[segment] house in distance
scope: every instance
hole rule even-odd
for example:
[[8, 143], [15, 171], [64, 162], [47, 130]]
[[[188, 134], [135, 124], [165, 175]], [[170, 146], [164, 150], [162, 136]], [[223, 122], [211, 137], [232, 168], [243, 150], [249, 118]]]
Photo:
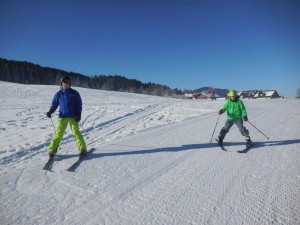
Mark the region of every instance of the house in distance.
[[238, 93], [239, 97], [243, 99], [269, 99], [284, 98], [280, 96], [276, 90], [264, 90], [266, 91], [259, 90], [261, 91], [255, 90], [250, 90], [248, 91], [242, 91]]
[[[280, 96], [276, 90], [264, 90], [266, 91], [258, 90], [250, 90], [246, 91], [241, 91], [236, 94], [242, 99], [273, 99], [282, 98], [284, 97]], [[185, 94], [185, 98], [190, 99], [212, 99], [211, 94], [206, 92], [195, 92], [197, 93], [193, 93]], [[219, 98], [225, 98], [217, 94], [216, 97]], [[227, 96], [224, 97], [227, 98]]]

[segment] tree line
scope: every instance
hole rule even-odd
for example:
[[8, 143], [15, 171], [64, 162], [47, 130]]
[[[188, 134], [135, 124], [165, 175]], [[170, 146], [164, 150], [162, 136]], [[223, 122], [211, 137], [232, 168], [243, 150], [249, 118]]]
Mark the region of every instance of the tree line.
[[184, 92], [177, 88], [173, 89], [165, 85], [156, 84], [151, 82], [143, 83], [135, 79], [129, 79], [123, 76], [117, 75], [100, 75], [88, 76], [81, 74], [48, 67], [43, 67], [39, 65], [24, 61], [17, 61], [0, 58], [0, 80], [5, 81], [24, 84], [51, 85], [60, 85], [61, 78], [68, 75], [72, 81], [72, 86], [104, 90], [126, 92], [171, 97], [181, 97]]

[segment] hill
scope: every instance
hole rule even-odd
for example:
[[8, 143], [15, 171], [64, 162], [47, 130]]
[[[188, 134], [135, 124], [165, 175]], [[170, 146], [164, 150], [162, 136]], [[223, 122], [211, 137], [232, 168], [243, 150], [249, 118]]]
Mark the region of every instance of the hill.
[[[43, 225], [78, 224], [82, 225], [107, 224], [151, 224], [228, 224], [232, 225], [249, 224], [299, 224], [300, 195], [299, 182], [300, 166], [299, 162], [300, 152], [299, 120], [300, 116], [300, 101], [295, 99], [262, 100], [258, 101], [244, 100], [249, 120], [270, 137], [270, 141], [248, 123], [244, 123], [256, 145], [245, 154], [236, 153], [245, 147], [244, 139], [235, 125], [224, 139], [227, 152], [223, 151], [214, 143], [209, 142], [218, 117], [217, 112], [225, 100], [211, 101], [191, 101], [136, 94], [78, 88], [83, 100], [83, 112], [80, 126], [89, 148], [96, 148], [95, 152], [91, 155], [72, 173], [64, 170], [77, 159], [78, 151], [69, 127], [62, 141], [51, 172], [45, 172], [41, 170], [48, 157], [47, 148], [54, 131], [51, 121], [45, 114], [49, 109], [53, 95], [57, 90], [57, 86], [26, 85], [4, 82], [0, 82], [1, 105], [0, 109], [1, 127], [0, 157], [1, 225], [18, 224], [36, 224]], [[218, 120], [215, 137], [225, 123], [227, 116], [221, 115]], [[57, 123], [57, 111], [52, 120]], [[286, 117], [286, 111], [292, 112]]]
[[135, 79], [129, 79], [123, 76], [117, 75], [100, 75], [88, 76], [81, 74], [48, 67], [43, 67], [39, 65], [28, 62], [9, 60], [0, 58], [0, 80], [17, 83], [26, 84], [59, 85], [62, 77], [69, 76], [72, 80], [72, 84], [73, 86], [90, 88], [95, 89], [115, 91], [135, 93], [152, 95], [159, 96], [177, 97], [178, 98], [182, 96], [183, 92], [177, 88], [173, 89], [165, 85], [157, 84], [149, 82], [147, 83], [143, 83]]
[[[150, 82], [144, 83], [135, 79], [129, 79], [123, 76], [117, 75], [100, 75], [88, 76], [81, 74], [48, 67], [44, 67], [39, 65], [24, 61], [17, 61], [0, 58], [0, 81], [4, 81], [24, 84], [59, 85], [62, 77], [67, 76], [71, 77], [72, 81], [72, 86], [83, 87], [102, 90], [116, 91], [134, 93], [144, 94], [169, 97], [182, 98], [184, 93], [191, 92], [202, 92], [209, 93], [211, 87], [204, 87], [194, 90], [195, 91], [187, 90], [173, 89], [167, 86]], [[229, 91], [225, 89], [216, 88], [216, 97], [224, 97]]]

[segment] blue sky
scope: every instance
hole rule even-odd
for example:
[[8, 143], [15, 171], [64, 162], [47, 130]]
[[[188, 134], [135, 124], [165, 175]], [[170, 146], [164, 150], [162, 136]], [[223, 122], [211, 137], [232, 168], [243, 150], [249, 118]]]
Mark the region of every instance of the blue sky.
[[34, 0], [20, 1], [12, 0], [0, 0], [0, 57], [9, 59], [27, 61], [41, 65], [84, 74], [85, 75], [116, 74], [146, 82], [153, 82], [181, 89], [195, 89], [205, 86], [240, 90], [257, 89], [276, 89], [280, 95], [291, 97], [295, 96], [300, 85], [300, 0], [169, 0], [97, 0], [73, 1], [57, 0], [48, 1]]

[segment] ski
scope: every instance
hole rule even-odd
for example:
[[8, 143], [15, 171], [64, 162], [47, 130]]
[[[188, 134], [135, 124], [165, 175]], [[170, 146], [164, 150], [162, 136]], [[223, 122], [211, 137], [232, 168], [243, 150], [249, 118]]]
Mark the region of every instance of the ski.
[[[221, 145], [219, 144], [217, 145], [221, 147], [220, 148], [224, 151], [227, 151], [226, 147], [225, 149], [222, 143]], [[217, 142], [218, 144], [218, 139], [215, 139]]]
[[246, 148], [244, 149], [236, 152], [241, 153], [246, 153], [253, 147], [254, 143], [250, 144], [252, 145], [246, 146]]
[[44, 164], [43, 170], [48, 170], [49, 171], [51, 169], [53, 161], [54, 161], [54, 156], [53, 158], [49, 158], [45, 165]]
[[224, 145], [219, 145], [223, 151], [227, 151], [227, 149], [222, 146]]
[[85, 155], [80, 157], [80, 155], [78, 158], [76, 162], [75, 162], [70, 166], [66, 169], [64, 170], [70, 172], [75, 172], [75, 171], [77, 168], [86, 157], [97, 149], [93, 148], [88, 151], [87, 152]]

